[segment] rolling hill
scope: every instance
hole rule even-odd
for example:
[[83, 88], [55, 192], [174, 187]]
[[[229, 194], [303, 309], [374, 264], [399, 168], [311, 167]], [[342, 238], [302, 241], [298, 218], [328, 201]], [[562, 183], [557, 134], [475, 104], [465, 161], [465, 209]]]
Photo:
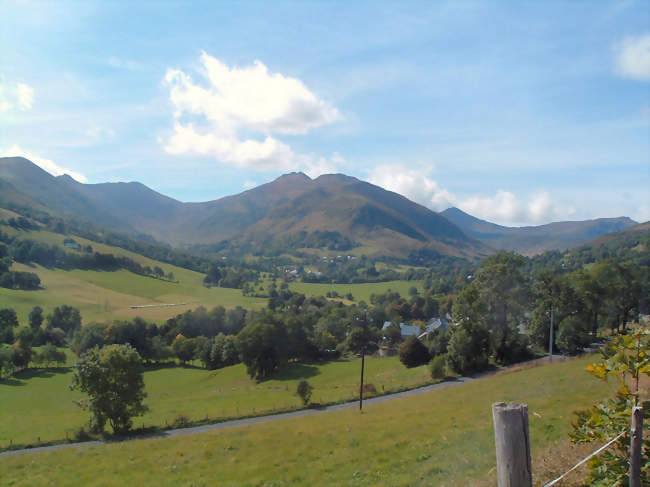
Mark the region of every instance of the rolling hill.
[[503, 226], [479, 219], [468, 214], [457, 208], [453, 207], [439, 213], [454, 223], [469, 235], [494, 249], [514, 250], [525, 255], [533, 255], [549, 250], [564, 250], [578, 246], [604, 234], [615, 232], [634, 226], [636, 222], [627, 217], [609, 218], [601, 218], [592, 220], [556, 222], [538, 226], [510, 227]]

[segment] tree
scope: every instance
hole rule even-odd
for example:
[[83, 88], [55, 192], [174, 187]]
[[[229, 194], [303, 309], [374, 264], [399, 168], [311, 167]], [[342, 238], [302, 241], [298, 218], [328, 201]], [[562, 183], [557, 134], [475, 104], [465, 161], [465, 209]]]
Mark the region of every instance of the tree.
[[[602, 361], [588, 366], [587, 370], [598, 379], [605, 380], [611, 376], [616, 377], [619, 387], [614, 397], [600, 402], [586, 410], [576, 412], [577, 418], [572, 424], [573, 430], [568, 434], [574, 443], [605, 442], [624, 433], [612, 446], [591, 460], [589, 485], [595, 487], [621, 486], [626, 485], [629, 469], [630, 421], [632, 408], [639, 405], [639, 382], [641, 374], [650, 377], [650, 332], [646, 330], [638, 330], [629, 335], [619, 335], [601, 350]], [[641, 473], [641, 485], [650, 485], [650, 438], [647, 434], [642, 446]], [[644, 422], [650, 420], [650, 400], [642, 403]]]
[[66, 334], [71, 335], [75, 331], [81, 328], [81, 316], [79, 310], [73, 307], [67, 305], [63, 305], [55, 308], [52, 313], [47, 318], [47, 329], [56, 328], [62, 329]]
[[40, 328], [42, 324], [44, 319], [43, 314], [43, 309], [39, 306], [35, 306], [29, 314], [29, 323], [31, 328], [35, 329]]
[[310, 402], [313, 390], [313, 386], [311, 386], [308, 381], [302, 380], [297, 384], [296, 394], [300, 397], [302, 401], [304, 406], [307, 406]]
[[37, 355], [37, 358], [40, 363], [44, 363], [48, 367], [53, 363], [57, 365], [65, 364], [66, 360], [65, 352], [57, 350], [55, 346], [51, 344], [46, 344]]
[[465, 374], [469, 372], [484, 370], [488, 364], [487, 346], [488, 337], [484, 330], [480, 329], [476, 330], [476, 335], [471, 334], [465, 327], [460, 327], [453, 333], [448, 346], [448, 362], [452, 370], [460, 374]]
[[382, 330], [382, 337], [385, 343], [391, 346], [397, 345], [402, 339], [401, 334], [400, 327], [395, 323], [391, 323], [389, 326]]
[[12, 346], [5, 344], [0, 344], [0, 377], [6, 375], [10, 375], [14, 372], [15, 368], [13, 361], [14, 350]]
[[13, 309], [9, 308], [0, 309], [0, 328], [9, 327], [13, 328], [18, 326], [19, 324], [16, 313]]
[[186, 338], [180, 334], [174, 341], [172, 345], [172, 349], [174, 353], [184, 364], [189, 361], [193, 359], [196, 351], [195, 343], [194, 339]]
[[14, 342], [14, 337], [13, 328], [18, 326], [17, 316], [14, 310], [9, 308], [0, 309], [0, 343], [5, 343], [10, 344]]
[[500, 363], [510, 363], [522, 358], [525, 353], [525, 344], [521, 343], [517, 326], [525, 320], [526, 305], [529, 300], [530, 291], [528, 282], [523, 272], [525, 261], [524, 257], [513, 252], [502, 251], [485, 259], [474, 283], [477, 288], [480, 298], [485, 304], [487, 313], [486, 317], [486, 324], [490, 334], [490, 347], [496, 361]]
[[403, 365], [404, 365], [408, 368], [416, 367], [428, 363], [431, 358], [427, 349], [417, 337], [413, 336], [409, 336], [401, 345], [399, 349], [399, 358]]
[[75, 367], [71, 388], [86, 393], [91, 397], [81, 405], [91, 413], [90, 425], [92, 430], [96, 432], [102, 432], [108, 420], [115, 434], [124, 434], [131, 428], [132, 424], [131, 418], [145, 413], [149, 408], [142, 403], [146, 396], [143, 379], [141, 358], [135, 349], [129, 344], [114, 344], [101, 348], [95, 347], [81, 356]]
[[246, 365], [248, 374], [258, 381], [264, 380], [272, 375], [274, 371], [287, 362], [287, 344], [288, 336], [285, 328], [281, 323], [258, 322], [247, 325], [237, 336], [237, 345], [242, 361]]

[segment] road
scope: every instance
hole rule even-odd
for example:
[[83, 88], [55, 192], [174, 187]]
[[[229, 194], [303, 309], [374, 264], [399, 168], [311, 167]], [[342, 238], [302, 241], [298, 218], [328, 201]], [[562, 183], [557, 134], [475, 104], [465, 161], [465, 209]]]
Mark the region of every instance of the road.
[[[197, 434], [241, 426], [249, 426], [269, 422], [327, 413], [351, 408], [358, 407], [358, 400], [344, 403], [316, 408], [305, 409], [291, 412], [224, 421], [217, 423], [199, 426], [174, 429], [147, 434], [128, 437], [117, 440], [101, 440], [61, 444], [7, 451], [0, 453], [0, 457], [11, 456], [73, 448], [85, 447], [129, 441], [157, 438], [170, 438]], [[389, 394], [364, 400], [364, 406], [384, 402], [401, 398], [440, 390], [465, 384], [509, 369], [505, 368], [487, 372], [471, 377], [465, 377], [421, 387], [397, 393]], [[535, 359], [542, 364], [548, 363], [548, 358], [544, 359]], [[565, 358], [559, 355], [554, 355], [554, 359], [561, 360]], [[523, 364], [517, 364], [511, 367], [518, 367]]]

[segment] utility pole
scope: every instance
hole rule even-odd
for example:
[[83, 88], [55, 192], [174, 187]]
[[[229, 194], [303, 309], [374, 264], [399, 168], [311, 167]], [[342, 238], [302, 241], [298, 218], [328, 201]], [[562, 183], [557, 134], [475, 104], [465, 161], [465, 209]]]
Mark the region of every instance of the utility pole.
[[551, 306], [550, 317], [550, 327], [549, 348], [549, 362], [552, 363], [553, 342], [553, 320], [554, 316], [553, 309]]
[[363, 397], [363, 391], [364, 373], [365, 351], [366, 350], [362, 350], [361, 355], [362, 360], [361, 367], [360, 391], [359, 398], [359, 408], [360, 412], [362, 411]]

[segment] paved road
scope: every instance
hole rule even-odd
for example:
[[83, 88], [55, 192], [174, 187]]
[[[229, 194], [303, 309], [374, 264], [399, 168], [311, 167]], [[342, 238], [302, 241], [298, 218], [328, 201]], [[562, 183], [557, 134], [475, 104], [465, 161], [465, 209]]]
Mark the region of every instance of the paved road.
[[[200, 426], [168, 430], [145, 435], [132, 436], [118, 440], [102, 440], [62, 444], [1, 452], [0, 457], [59, 450], [69, 448], [82, 447], [136, 440], [156, 438], [168, 438], [198, 434], [210, 431], [242, 426], [246, 426], [269, 422], [320, 414], [358, 407], [358, 400], [319, 408], [313, 408], [284, 413], [232, 420]], [[364, 405], [374, 404], [392, 400], [462, 385], [507, 369], [500, 369], [496, 371], [486, 372], [473, 377], [463, 377], [453, 380], [421, 387], [397, 393], [389, 394], [364, 400]], [[542, 363], [548, 363], [548, 359], [536, 359]], [[554, 355], [554, 359], [562, 360], [564, 357]], [[520, 363], [512, 367], [520, 366]]]

